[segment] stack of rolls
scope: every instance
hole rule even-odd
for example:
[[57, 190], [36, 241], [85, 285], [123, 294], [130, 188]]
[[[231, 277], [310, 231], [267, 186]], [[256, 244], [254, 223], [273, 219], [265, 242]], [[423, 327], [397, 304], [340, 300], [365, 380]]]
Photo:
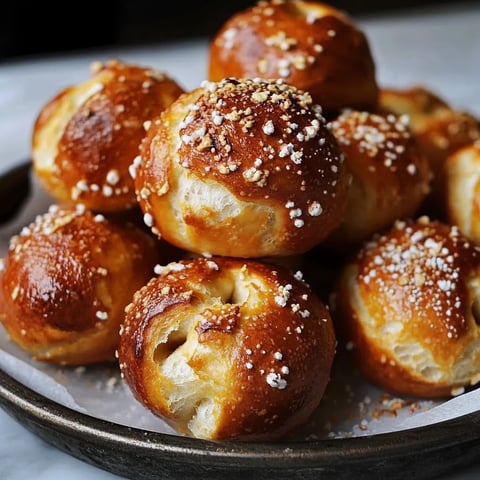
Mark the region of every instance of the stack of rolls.
[[281, 265], [257, 261], [262, 257], [287, 258], [307, 252], [329, 235], [343, 217], [350, 177], [340, 150], [321, 112], [309, 94], [279, 80], [231, 78], [206, 83], [176, 99], [149, 127], [132, 170], [139, 203], [146, 223], [154, 234], [197, 256], [169, 266], [136, 295], [128, 308], [118, 352], [121, 371], [137, 399], [183, 433], [203, 438], [274, 439], [284, 435], [305, 422], [319, 405], [330, 377], [336, 345], [333, 322], [325, 305], [299, 275]]
[[[457, 112], [428, 90], [420, 88], [405, 96], [377, 85], [375, 64], [366, 34], [347, 14], [325, 3], [311, 1], [265, 0], [229, 18], [211, 40], [206, 80], [187, 91], [165, 72], [116, 60], [96, 65], [89, 80], [61, 91], [42, 108], [32, 130], [32, 170], [57, 204], [14, 237], [0, 273], [1, 319], [12, 340], [38, 360], [70, 365], [108, 361], [115, 354], [121, 376], [137, 401], [171, 425], [180, 434], [204, 439], [279, 440], [298, 430], [320, 406], [330, 380], [338, 346], [349, 346], [362, 376], [390, 391], [428, 397], [450, 396], [476, 384], [479, 358], [476, 300], [479, 250], [473, 238], [476, 184], [469, 175], [478, 159], [478, 122], [473, 115]], [[448, 191], [448, 220], [419, 217], [430, 198]], [[437, 187], [439, 175], [430, 128], [448, 132], [450, 148], [442, 152], [442, 188]], [[468, 218], [461, 223], [463, 185], [471, 187]]]

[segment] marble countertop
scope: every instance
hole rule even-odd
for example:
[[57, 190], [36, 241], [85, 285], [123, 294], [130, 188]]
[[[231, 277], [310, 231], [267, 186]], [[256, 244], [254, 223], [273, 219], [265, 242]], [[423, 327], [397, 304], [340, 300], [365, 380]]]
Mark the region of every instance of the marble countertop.
[[[436, 91], [453, 106], [480, 115], [480, 5], [457, 3], [454, 10], [439, 8], [432, 10], [424, 9], [403, 14], [361, 19], [360, 22], [368, 36], [376, 63], [379, 83], [385, 86], [404, 86], [422, 84]], [[193, 88], [204, 79], [207, 50], [207, 39], [171, 45], [165, 44], [134, 49], [85, 51], [66, 57], [32, 58], [0, 64], [0, 173], [29, 156], [31, 130], [34, 119], [41, 106], [61, 88], [87, 77], [90, 62], [115, 57], [147, 64], [166, 70], [186, 88]], [[45, 443], [0, 409], [0, 479], [5, 480], [58, 480], [66, 478], [70, 480], [110, 480], [118, 477], [74, 458]], [[442, 480], [463, 480], [480, 478], [480, 464], [447, 476]]]

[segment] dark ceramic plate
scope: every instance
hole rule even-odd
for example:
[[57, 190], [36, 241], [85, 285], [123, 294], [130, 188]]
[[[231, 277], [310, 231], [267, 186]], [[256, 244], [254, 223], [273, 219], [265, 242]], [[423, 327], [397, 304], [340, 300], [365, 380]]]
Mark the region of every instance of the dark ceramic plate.
[[137, 480], [164, 479], [256, 479], [368, 479], [377, 478], [404, 479], [408, 471], [417, 479], [435, 478], [440, 474], [463, 468], [477, 460], [480, 447], [480, 412], [429, 426], [398, 432], [355, 438], [275, 444], [259, 443], [212, 442], [157, 433], [126, 427], [79, 413], [49, 400], [21, 384], [0, 370], [0, 405], [28, 429], [61, 450], [82, 460], [118, 475]]
[[[86, 462], [118, 475], [137, 480], [164, 479], [256, 479], [368, 479], [377, 478], [404, 479], [408, 472], [416, 479], [429, 479], [465, 467], [477, 461], [480, 448], [480, 411], [450, 420], [424, 427], [401, 431], [354, 438], [274, 443], [212, 442], [152, 432], [120, 425], [83, 414], [54, 402], [26, 387], [0, 369], [0, 406], [28, 429], [57, 448]], [[4, 222], [16, 214], [19, 206], [29, 195], [29, 170], [28, 164], [17, 167], [0, 178], [0, 221]]]

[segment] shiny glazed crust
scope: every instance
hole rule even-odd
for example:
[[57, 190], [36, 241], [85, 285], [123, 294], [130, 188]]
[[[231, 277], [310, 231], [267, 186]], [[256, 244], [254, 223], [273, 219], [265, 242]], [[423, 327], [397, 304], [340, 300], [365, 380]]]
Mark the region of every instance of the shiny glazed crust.
[[58, 364], [77, 365], [113, 360], [125, 307], [131, 300], [134, 292], [152, 278], [154, 265], [160, 260], [156, 240], [136, 227], [111, 222], [101, 215], [95, 215], [79, 206], [75, 208], [52, 206], [48, 212], [38, 217], [18, 235], [11, 238], [9, 249], [2, 265], [0, 280], [2, 302], [1, 320], [10, 338], [35, 359]]
[[378, 94], [374, 63], [366, 36], [355, 23], [342, 12], [327, 4], [309, 1], [277, 1], [263, 2], [235, 14], [221, 27], [212, 40], [209, 53], [208, 75], [210, 80], [217, 81], [230, 76], [241, 77], [282, 78], [287, 82], [311, 93], [313, 99], [327, 111], [334, 111], [346, 107], [370, 110], [376, 107]]
[[408, 117], [391, 114], [376, 114], [363, 111], [347, 110], [331, 122], [329, 125], [345, 156], [347, 166], [352, 176], [352, 182], [349, 187], [348, 201], [345, 215], [342, 223], [328, 239], [329, 247], [341, 251], [355, 247], [375, 233], [392, 226], [395, 220], [414, 216], [429, 192], [429, 186], [431, 175], [429, 164], [426, 156], [422, 154], [411, 133]]
[[350, 346], [356, 364], [365, 377], [382, 387], [397, 393], [428, 398], [446, 397], [460, 393], [480, 381], [480, 333], [478, 307], [480, 287], [480, 248], [459, 232], [458, 228], [422, 217], [417, 221], [399, 222], [387, 233], [366, 244], [355, 258], [346, 265], [341, 273], [335, 298], [335, 312], [342, 341]]
[[32, 139], [32, 157], [35, 173], [49, 193], [60, 202], [72, 204], [81, 203], [93, 210], [103, 212], [124, 210], [136, 205], [134, 186], [127, 169], [137, 154], [140, 142], [145, 134], [144, 123], [159, 113], [183, 92], [182, 88], [165, 74], [154, 69], [132, 64], [124, 64], [117, 60], [112, 60], [104, 64], [97, 62], [93, 64], [91, 78], [77, 85], [65, 88], [41, 108], [34, 125]]
[[427, 199], [425, 211], [432, 216], [445, 220], [446, 187], [445, 182], [445, 163], [447, 158], [459, 149], [472, 143], [480, 138], [480, 120], [468, 112], [455, 109], [436, 94], [423, 86], [416, 86], [406, 89], [398, 89], [386, 88], [381, 90], [379, 104], [383, 112], [392, 112], [398, 115], [408, 114], [410, 121], [410, 127], [420, 149], [428, 159], [433, 176], [431, 186], [431, 192]]
[[330, 376], [336, 342], [334, 331], [328, 311], [302, 280], [288, 271], [259, 262], [223, 257], [201, 258], [168, 264], [159, 271], [159, 275], [136, 293], [132, 302], [127, 308], [118, 353], [121, 372], [136, 398], [154, 413], [162, 417], [182, 434], [207, 439], [269, 440], [278, 438], [305, 422], [320, 403]]
[[196, 89], [179, 97], [150, 127], [141, 147], [141, 154], [134, 162], [131, 170], [135, 180], [138, 202], [145, 215], [145, 221], [157, 234], [178, 247], [195, 253], [242, 257], [261, 257], [293, 255], [305, 252], [324, 239], [341, 220], [346, 202], [349, 179], [338, 144], [329, 130], [318, 106], [312, 103], [310, 95], [280, 81], [241, 79], [227, 79], [220, 82], [208, 82]]

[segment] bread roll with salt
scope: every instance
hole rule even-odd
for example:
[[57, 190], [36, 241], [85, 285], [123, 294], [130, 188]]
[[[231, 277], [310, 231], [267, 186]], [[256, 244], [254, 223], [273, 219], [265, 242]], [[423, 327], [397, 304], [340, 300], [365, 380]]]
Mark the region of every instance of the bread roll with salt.
[[118, 351], [119, 364], [124, 379], [139, 402], [164, 419], [181, 434], [205, 439], [270, 440], [281, 438], [294, 429], [304, 424], [320, 403], [329, 380], [336, 346], [336, 338], [328, 310], [300, 277], [282, 268], [254, 261], [223, 257], [193, 259], [169, 264], [157, 270], [159, 275], [138, 291], [127, 308]]
[[398, 219], [415, 216], [429, 192], [431, 177], [430, 167], [427, 158], [420, 150], [411, 132], [408, 117], [391, 114], [376, 114], [364, 111], [346, 110], [328, 124], [345, 155], [347, 167], [353, 179], [349, 187], [347, 207], [343, 221], [327, 240], [328, 248], [342, 253], [358, 247], [360, 243], [375, 233], [390, 227]]
[[180, 96], [152, 123], [142, 144], [139, 157], [133, 161], [131, 170], [134, 177], [138, 201], [147, 224], [156, 233], [175, 246], [194, 253], [241, 257], [289, 256], [304, 253], [323, 240], [342, 220], [346, 203], [349, 177], [338, 143], [328, 129], [320, 107], [314, 104], [309, 94], [279, 80], [241, 79], [228, 78], [218, 82], [206, 82], [197, 88]]
[[366, 378], [383, 388], [396, 393], [427, 398], [449, 397], [463, 392], [480, 381], [480, 316], [478, 307], [480, 300], [480, 248], [453, 226], [421, 217], [417, 221], [399, 222], [387, 233], [375, 237], [363, 247], [355, 257], [348, 262], [341, 273], [335, 298], [335, 316], [341, 343], [351, 346], [355, 364]]
[[130, 302], [134, 292], [152, 278], [154, 265], [162, 259], [157, 240], [148, 233], [132, 225], [111, 221], [82, 207], [60, 207], [54, 204], [47, 212], [39, 216], [29, 225], [24, 227], [20, 233], [12, 238], [0, 272], [1, 320], [11, 340], [36, 360], [63, 365], [82, 365], [113, 360], [119, 337], [120, 325], [124, 317], [124, 308]]
[[454, 108], [430, 89], [423, 86], [415, 86], [403, 89], [385, 88], [380, 91], [379, 105], [383, 112], [390, 112], [400, 115], [408, 115], [410, 122], [410, 128], [422, 152], [428, 158], [432, 174], [431, 191], [426, 199], [423, 211], [432, 217], [446, 221], [446, 202], [445, 163], [448, 157], [461, 148], [469, 145], [480, 138], [480, 120], [472, 113]]
[[247, 77], [280, 78], [300, 89], [310, 92], [315, 102], [321, 104], [327, 113], [336, 112], [346, 107], [370, 110], [377, 107], [378, 91], [374, 61], [366, 35], [356, 23], [342, 11], [326, 3], [311, 1], [274, 0], [260, 2], [235, 14], [225, 22], [213, 38], [210, 46], [208, 71], [209, 79], [215, 82], [227, 77]]
[[91, 65], [91, 75], [89, 79], [64, 89], [43, 105], [36, 119], [32, 134], [32, 159], [34, 172], [47, 192], [59, 203], [75, 204], [80, 203], [97, 212], [109, 212], [120, 211], [136, 207], [136, 197], [133, 182], [128, 171], [133, 158], [138, 154], [139, 145], [145, 134], [144, 124], [157, 115], [183, 92], [182, 88], [165, 73], [153, 68], [114, 59], [104, 63], [96, 62]]

